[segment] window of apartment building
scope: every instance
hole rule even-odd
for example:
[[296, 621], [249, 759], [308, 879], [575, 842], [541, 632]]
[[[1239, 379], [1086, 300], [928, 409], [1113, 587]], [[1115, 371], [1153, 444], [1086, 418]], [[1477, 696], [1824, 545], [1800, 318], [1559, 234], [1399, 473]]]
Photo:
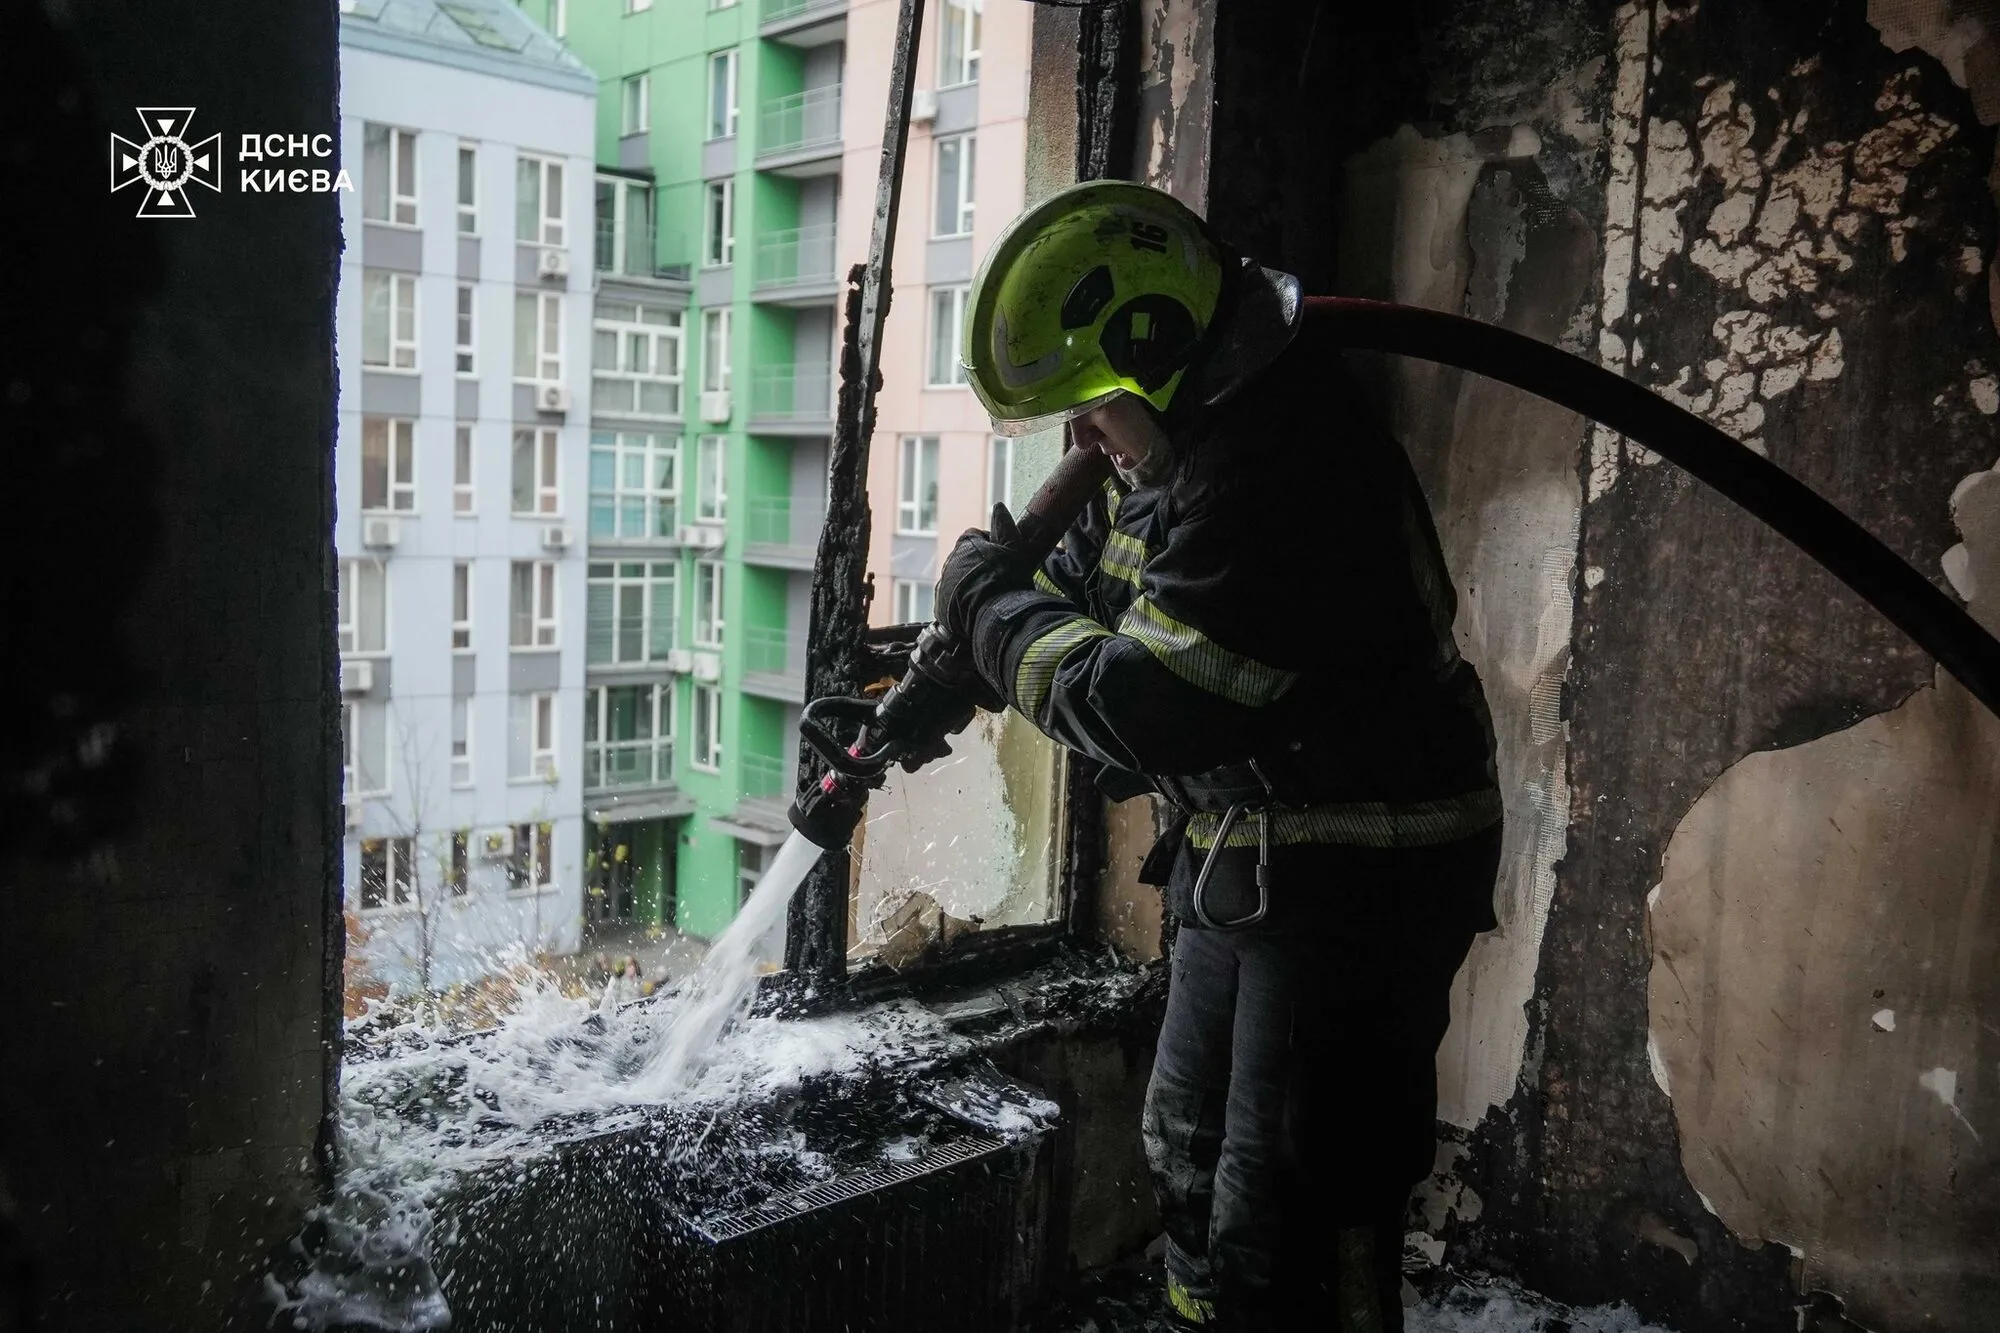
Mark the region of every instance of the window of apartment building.
[[417, 133], [407, 130], [367, 122], [363, 132], [363, 215], [365, 219], [407, 226], [417, 226]]
[[724, 308], [703, 311], [703, 380], [702, 387], [705, 392], [728, 392], [731, 380], [731, 309]]
[[507, 875], [510, 891], [526, 893], [546, 890], [553, 885], [552, 856], [554, 825], [548, 822], [518, 824], [513, 826], [513, 851], [507, 862]]
[[457, 229], [460, 234], [475, 235], [478, 229], [477, 192], [477, 144], [462, 141], [457, 148]]
[[444, 885], [453, 897], [463, 897], [468, 893], [470, 885], [469, 865], [470, 861], [469, 852], [471, 832], [468, 828], [451, 831], [449, 843], [449, 856]]
[[363, 839], [360, 846], [359, 892], [361, 909], [366, 910], [405, 905], [411, 901], [414, 866], [414, 839], [407, 837]]
[[974, 82], [978, 77], [982, 0], [944, 0], [939, 44], [940, 56], [939, 87], [947, 87]]
[[338, 598], [338, 652], [347, 655], [379, 655], [387, 652], [387, 591], [386, 570], [382, 562], [374, 559], [348, 559], [340, 562]]
[[934, 236], [945, 237], [970, 234], [973, 224], [973, 186], [975, 162], [976, 136], [968, 133], [941, 137], [936, 142], [936, 204], [934, 216]]
[[551, 691], [511, 695], [509, 777], [514, 780], [551, 780], [555, 774], [556, 732], [555, 694]]
[[460, 283], [456, 289], [455, 373], [461, 376], [470, 376], [476, 373], [475, 349], [476, 307], [476, 284]]
[[646, 433], [596, 431], [592, 436], [590, 466], [590, 536], [592, 540], [641, 541], [671, 539], [678, 529], [679, 438]]
[[458, 423], [454, 429], [453, 482], [453, 512], [458, 515], [471, 515], [475, 509], [473, 428], [470, 424]]
[[727, 436], [707, 435], [699, 438], [697, 456], [697, 493], [696, 520], [700, 522], [722, 522], [726, 520], [727, 491]]
[[473, 768], [473, 698], [467, 695], [456, 695], [452, 701], [452, 726], [450, 783], [455, 788], [466, 788], [474, 785]]
[[455, 561], [453, 565], [451, 642], [454, 651], [469, 651], [472, 647], [473, 601], [472, 594], [473, 567], [470, 561]]
[[755, 843], [739, 839], [737, 843], [737, 875], [739, 887], [739, 907], [748, 901], [769, 868], [774, 855], [774, 849]]
[[1012, 481], [1014, 457], [1014, 440], [1010, 437], [994, 436], [989, 439], [986, 510], [989, 515], [995, 504], [1005, 504], [1011, 513], [1013, 509]]
[[586, 790], [620, 786], [652, 785], [672, 780], [673, 686], [662, 684], [593, 687], [586, 692], [583, 784]]
[[655, 272], [653, 205], [653, 189], [648, 183], [615, 176], [598, 176], [596, 183], [596, 244], [595, 267], [600, 271], [649, 276]]
[[564, 164], [558, 160], [537, 157], [523, 154], [517, 160], [517, 239], [529, 243], [559, 247], [565, 245]]
[[512, 514], [523, 517], [548, 517], [560, 514], [558, 431], [552, 428], [524, 428], [515, 429], [512, 454]]
[[563, 295], [555, 292], [516, 292], [514, 378], [538, 384], [557, 384], [563, 379], [562, 336]]
[[683, 354], [683, 312], [666, 307], [626, 302], [601, 302], [596, 309], [593, 330], [593, 410], [598, 413], [665, 418], [678, 417], [682, 412]]
[[623, 79], [621, 86], [621, 133], [630, 136], [647, 132], [650, 124], [650, 73], [644, 73]]
[[705, 212], [705, 236], [704, 263], [709, 266], [721, 266], [733, 263], [734, 237], [734, 182], [730, 178], [708, 183], [707, 189], [707, 206]]
[[933, 618], [935, 589], [933, 584], [919, 580], [894, 580], [894, 610], [897, 624], [927, 623]]
[[711, 773], [719, 770], [722, 756], [721, 729], [721, 691], [714, 686], [695, 684], [691, 691], [692, 721], [691, 751], [689, 761], [691, 767]]
[[697, 561], [696, 565], [695, 618], [693, 641], [695, 646], [708, 649], [717, 649], [723, 645], [724, 627], [723, 605], [724, 589], [724, 566], [717, 561]]
[[709, 114], [708, 139], [712, 140], [734, 136], [738, 127], [737, 51], [732, 49], [712, 54], [709, 64]]
[[554, 647], [558, 642], [556, 563], [552, 561], [512, 561], [511, 566], [510, 593], [510, 647], [528, 649]]
[[960, 352], [969, 287], [959, 285], [932, 288], [930, 307], [930, 340], [928, 364], [928, 385], [933, 388], [963, 385], [968, 383]]
[[369, 368], [413, 371], [417, 369], [417, 286], [415, 276], [378, 270], [364, 270], [363, 286], [362, 365]]
[[414, 421], [397, 418], [366, 417], [362, 424], [362, 473], [361, 506], [364, 511], [415, 512], [416, 492], [414, 477]]
[[674, 561], [592, 562], [588, 567], [586, 662], [594, 666], [626, 667], [665, 663], [675, 643], [678, 567]]
[[389, 723], [387, 706], [379, 703], [353, 702], [342, 705], [343, 771], [343, 797], [345, 801], [386, 796], [390, 792], [388, 753]]
[[896, 532], [908, 535], [934, 535], [937, 527], [939, 439], [933, 436], [905, 437], [901, 443], [900, 484]]

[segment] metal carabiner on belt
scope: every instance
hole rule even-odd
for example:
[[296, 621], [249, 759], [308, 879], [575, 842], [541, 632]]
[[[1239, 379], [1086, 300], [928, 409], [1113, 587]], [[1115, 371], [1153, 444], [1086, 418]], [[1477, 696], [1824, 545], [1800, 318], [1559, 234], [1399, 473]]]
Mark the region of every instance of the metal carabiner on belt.
[[1231, 804], [1223, 816], [1209, 852], [1198, 874], [1193, 891], [1193, 908], [1197, 918], [1204, 927], [1215, 930], [1234, 930], [1254, 925], [1264, 918], [1268, 909], [1269, 866], [1268, 813], [1261, 805], [1253, 812], [1258, 822], [1258, 863], [1254, 874], [1259, 896], [1256, 911], [1238, 920], [1222, 923], [1209, 916], [1204, 904], [1205, 889], [1217, 857], [1224, 847], [1231, 831], [1245, 810], [1245, 802]]

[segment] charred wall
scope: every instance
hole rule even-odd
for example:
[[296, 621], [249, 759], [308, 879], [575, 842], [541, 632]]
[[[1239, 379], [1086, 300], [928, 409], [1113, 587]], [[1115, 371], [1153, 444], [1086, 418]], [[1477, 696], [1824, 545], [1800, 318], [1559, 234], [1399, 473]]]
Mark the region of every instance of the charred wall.
[[[1509, 851], [1498, 894], [1502, 923], [1467, 964], [1440, 1069], [1448, 1130], [1423, 1220], [1455, 1253], [1573, 1299], [1627, 1299], [1681, 1328], [1795, 1328], [1803, 1305], [1881, 1328], [1996, 1328], [1995, 1092], [1996, 725], [1879, 616], [1763, 526], [1631, 441], [1447, 369], [1358, 356], [1369, 388], [1418, 461], [1458, 580], [1460, 637], [1493, 698], [1508, 794]], [[1338, 17], [1329, 99], [1343, 187], [1334, 219], [1338, 290], [1457, 310], [1566, 346], [1679, 401], [1808, 482], [1994, 624], [1996, 340], [1990, 298], [1995, 44], [1976, 5], [1438, 2]], [[1232, 134], [1226, 99], [1213, 132]]]
[[[140, 5], [77, 1], [11, 7], [0, 40], [8, 194], [1, 406], [13, 491], [0, 669], [11, 726], [0, 764], [6, 862], [1, 874], [0, 1209], [15, 1208], [17, 1236], [0, 1237], [6, 1283], [30, 1288], [0, 1324], [68, 1329], [216, 1329], [249, 1319], [264, 1250], [291, 1234], [316, 1188], [315, 1162], [338, 1029], [338, 759], [330, 526], [333, 401], [332, 308], [339, 234], [333, 195], [239, 193], [234, 167], [239, 134], [336, 132], [335, 7], [176, 0]], [[193, 107], [192, 135], [222, 134], [223, 191], [195, 190], [195, 218], [138, 220], [138, 188], [106, 198], [108, 134], [143, 137], [133, 104]]]

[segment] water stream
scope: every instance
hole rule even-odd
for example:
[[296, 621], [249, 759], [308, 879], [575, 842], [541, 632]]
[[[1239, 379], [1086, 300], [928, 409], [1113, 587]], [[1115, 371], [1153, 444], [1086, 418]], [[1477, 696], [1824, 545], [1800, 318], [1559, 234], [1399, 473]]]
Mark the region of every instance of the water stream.
[[[964, 1046], [935, 1016], [913, 1004], [889, 1004], [861, 1013], [802, 1020], [751, 1017], [762, 964], [780, 943], [790, 901], [822, 851], [795, 833], [694, 972], [668, 996], [624, 1006], [562, 996], [551, 984], [528, 992], [495, 1029], [459, 1038], [415, 1022], [372, 1037], [344, 1066], [339, 1121], [343, 1168], [334, 1198], [313, 1214], [287, 1260], [264, 1284], [282, 1322], [302, 1330], [369, 1328], [408, 1333], [449, 1328], [453, 1318], [433, 1261], [439, 1241], [449, 1239], [468, 1179], [523, 1179], [559, 1157], [561, 1145], [658, 1123], [663, 1115], [712, 1129], [736, 1108], [766, 1102], [820, 1075], [843, 1076], [919, 1051], [942, 1055]], [[788, 1142], [723, 1148], [704, 1131], [669, 1139], [665, 1154], [784, 1153]]]

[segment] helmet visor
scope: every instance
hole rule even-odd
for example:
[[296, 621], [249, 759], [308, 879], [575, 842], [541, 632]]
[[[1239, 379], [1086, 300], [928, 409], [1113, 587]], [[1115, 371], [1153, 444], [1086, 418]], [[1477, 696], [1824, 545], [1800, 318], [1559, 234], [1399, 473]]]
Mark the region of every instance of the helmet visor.
[[1058, 427], [1113, 400], [1130, 392], [1122, 387], [1117, 387], [1080, 403], [1038, 416], [1015, 420], [992, 417], [992, 425], [995, 433], [1004, 437], [1022, 437]]

